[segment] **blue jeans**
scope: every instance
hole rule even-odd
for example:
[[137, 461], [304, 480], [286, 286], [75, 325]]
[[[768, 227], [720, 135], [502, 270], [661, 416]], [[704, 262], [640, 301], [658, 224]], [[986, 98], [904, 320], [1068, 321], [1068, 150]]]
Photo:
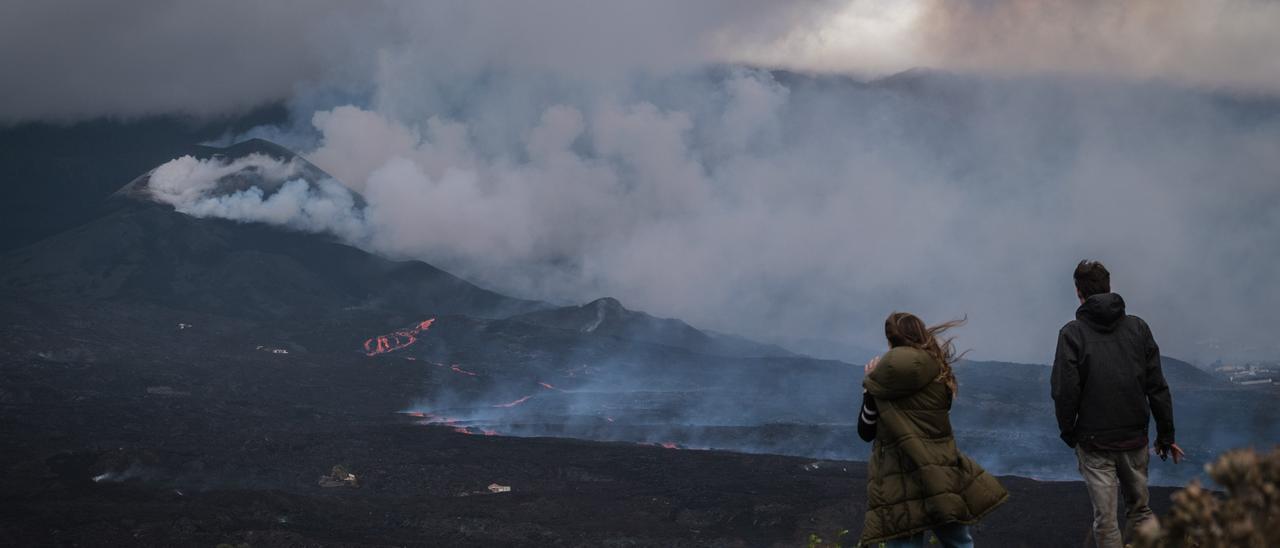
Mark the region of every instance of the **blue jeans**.
[[[956, 523], [950, 523], [932, 530], [932, 534], [937, 537], [940, 546], [944, 548], [972, 548], [974, 544], [968, 525]], [[922, 532], [910, 537], [895, 538], [884, 542], [885, 548], [932, 548], [929, 542], [929, 532]]]

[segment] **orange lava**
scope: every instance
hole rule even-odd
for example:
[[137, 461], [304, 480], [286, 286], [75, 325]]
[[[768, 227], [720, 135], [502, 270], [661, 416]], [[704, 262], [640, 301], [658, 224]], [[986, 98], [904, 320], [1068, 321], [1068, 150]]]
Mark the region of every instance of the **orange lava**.
[[367, 356], [374, 356], [402, 349], [411, 345], [415, 342], [420, 334], [430, 328], [436, 319], [432, 318], [423, 321], [411, 327], [394, 331], [390, 334], [378, 336], [365, 341], [363, 347]]
[[664, 442], [660, 444], [662, 448], [671, 449], [679, 449], [679, 447], [676, 443], [672, 442]]
[[528, 395], [530, 396], [525, 396], [511, 402], [506, 403], [502, 404], [497, 404], [492, 407], [506, 408], [514, 407], [523, 403], [532, 397], [532, 395]]
[[479, 375], [477, 373], [461, 369], [458, 365], [454, 364], [450, 368], [453, 372], [474, 377]]

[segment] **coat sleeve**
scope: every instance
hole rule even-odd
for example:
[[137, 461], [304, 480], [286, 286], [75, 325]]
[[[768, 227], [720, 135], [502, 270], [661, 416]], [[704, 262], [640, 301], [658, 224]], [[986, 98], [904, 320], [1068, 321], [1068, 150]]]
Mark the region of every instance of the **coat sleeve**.
[[1059, 333], [1055, 357], [1051, 374], [1051, 395], [1055, 403], [1055, 413], [1060, 432], [1060, 436], [1069, 447], [1075, 447], [1076, 441], [1074, 429], [1080, 406], [1082, 383], [1080, 372], [1080, 359], [1081, 355], [1079, 341], [1072, 337], [1068, 327], [1064, 327]]
[[1145, 377], [1144, 387], [1149, 405], [1157, 427], [1156, 446], [1165, 447], [1175, 442], [1172, 400], [1171, 393], [1162, 370], [1160, 352], [1149, 327], [1146, 323], [1141, 323], [1144, 334], [1146, 350]]
[[863, 441], [870, 442], [874, 440], [877, 432], [878, 412], [877, 406], [873, 397], [864, 390], [857, 428], [859, 436]]

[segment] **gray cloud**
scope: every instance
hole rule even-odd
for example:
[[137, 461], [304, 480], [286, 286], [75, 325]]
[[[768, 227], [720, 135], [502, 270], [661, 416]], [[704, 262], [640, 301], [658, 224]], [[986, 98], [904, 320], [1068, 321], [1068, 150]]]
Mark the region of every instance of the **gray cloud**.
[[[1155, 85], [1112, 84], [1066, 78], [996, 79], [919, 72], [867, 85], [789, 77], [785, 83], [766, 71], [732, 70], [717, 73], [697, 72], [614, 88], [611, 94], [540, 96], [547, 107], [512, 115], [510, 143], [481, 136], [467, 119], [394, 117], [370, 108], [343, 106], [314, 114], [319, 146], [307, 156], [366, 197], [361, 237], [347, 240], [390, 256], [426, 259], [483, 284], [522, 296], [574, 302], [609, 294], [655, 314], [685, 318], [698, 325], [765, 338], [818, 337], [879, 346], [879, 322], [891, 310], [911, 310], [933, 321], [969, 315], [962, 342], [981, 357], [1047, 362], [1057, 327], [1070, 318], [1075, 302], [1068, 272], [1081, 257], [1109, 262], [1134, 311], [1148, 318], [1172, 354], [1211, 358], [1210, 342], [1228, 342], [1232, 353], [1266, 352], [1280, 292], [1268, 281], [1280, 274], [1280, 252], [1268, 243], [1280, 229], [1278, 106]], [[477, 81], [463, 112], [501, 110], [503, 96], [485, 94], [486, 81]]]
[[[274, 194], [198, 195], [184, 210], [329, 232], [382, 254], [425, 259], [489, 286], [523, 296], [575, 302], [610, 294], [637, 308], [759, 338], [820, 337], [878, 346], [880, 320], [893, 309], [911, 310], [933, 321], [969, 314], [961, 341], [979, 356], [1047, 362], [1057, 329], [1075, 307], [1068, 271], [1080, 257], [1108, 261], [1134, 312], [1147, 317], [1170, 352], [1187, 357], [1277, 352], [1269, 332], [1280, 317], [1280, 253], [1272, 241], [1280, 229], [1280, 108], [1274, 100], [1198, 92], [1199, 86], [1268, 90], [1272, 67], [1253, 53], [1272, 39], [1251, 29], [1271, 18], [1269, 5], [1241, 0], [1175, 5], [1165, 14], [1146, 3], [921, 3], [874, 30], [931, 29], [890, 61], [924, 59], [984, 75], [917, 71], [874, 82], [805, 78], [725, 65], [730, 60], [760, 60], [761, 43], [789, 51], [786, 41], [831, 23], [841, 5], [762, 2], [608, 4], [565, 1], [548, 4], [404, 3], [256, 7], [221, 11], [196, 4], [135, 4], [115, 10], [62, 4], [6, 5], [3, 54], [23, 77], [0, 98], [0, 120], [178, 111], [207, 115], [274, 98], [291, 97], [298, 126], [256, 130], [292, 145], [368, 200], [361, 212], [319, 182]], [[811, 64], [805, 55], [776, 62], [782, 66], [889, 67], [874, 50], [849, 65]], [[40, 50], [55, 64], [20, 54]], [[32, 22], [56, 32], [37, 37]]]
[[887, 73], [918, 67], [981, 73], [1067, 74], [1137, 81], [1158, 80], [1199, 87], [1280, 92], [1280, 61], [1272, 52], [1280, 50], [1280, 4], [1269, 0], [1088, 0], [1066, 1], [981, 0], [907, 0], [903, 1], [851, 0], [812, 25], [799, 25], [775, 41], [741, 44], [737, 59], [772, 66], [834, 72]]
[[24, 1], [0, 5], [0, 61], [6, 85], [0, 88], [0, 123], [176, 113], [205, 117], [232, 114], [266, 102], [301, 98], [320, 89], [341, 90], [340, 95], [374, 95], [374, 102], [405, 103], [395, 98], [404, 92], [448, 102], [461, 91], [450, 78], [481, 73], [515, 75], [505, 92], [510, 102], [528, 101], [527, 92], [658, 74], [715, 63], [743, 63], [793, 69], [884, 74], [921, 66], [960, 71], [1069, 73], [1141, 80], [1153, 78], [1200, 86], [1273, 91], [1280, 89], [1280, 61], [1270, 53], [1280, 49], [1280, 5], [1266, 0], [1026, 2], [999, 0], [881, 2], [876, 0], [645, 2], [554, 0], [547, 2], [342, 2], [336, 0], [220, 3], [140, 1], [108, 5], [74, 0]]
[[1280, 91], [1280, 59], [1272, 53], [1280, 49], [1280, 4], [1269, 0], [1156, 0], [1037, 2], [1006, 0], [927, 0], [917, 28], [924, 39], [924, 55], [937, 65], [955, 69], [1001, 70], [1080, 73], [1135, 79], [1157, 79], [1210, 87]]
[[210, 116], [237, 112], [266, 102], [288, 98], [299, 84], [343, 73], [358, 62], [349, 45], [369, 42], [360, 35], [383, 25], [387, 14], [352, 3], [287, 1], [264, 3], [239, 2], [227, 3], [142, 1], [110, 4], [64, 0], [4, 3], [0, 10], [0, 60], [6, 84], [0, 87], [0, 123], [34, 119], [74, 120], [99, 116], [139, 116], [166, 112]]
[[[266, 102], [284, 100], [325, 85], [356, 94], [371, 92], [371, 79], [387, 77], [409, 61], [438, 75], [489, 70], [546, 70], [588, 78], [621, 78], [638, 70], [659, 71], [715, 60], [717, 47], [748, 40], [767, 40], [815, 16], [827, 2], [790, 3], [719, 0], [691, 4], [672, 0], [639, 3], [556, 0], [545, 2], [345, 2], [337, 0], [220, 3], [146, 0], [108, 4], [70, 0], [24, 0], [0, 4], [0, 59], [5, 85], [0, 87], [0, 124], [29, 120], [71, 121], [102, 116], [132, 117], [173, 112], [201, 117], [232, 114]], [[448, 93], [447, 85], [418, 93]]]

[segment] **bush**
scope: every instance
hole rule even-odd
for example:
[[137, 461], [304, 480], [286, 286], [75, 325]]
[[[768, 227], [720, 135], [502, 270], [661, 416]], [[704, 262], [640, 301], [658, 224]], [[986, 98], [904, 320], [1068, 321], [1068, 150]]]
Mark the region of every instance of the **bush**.
[[1213, 463], [1206, 466], [1206, 473], [1225, 490], [1223, 494], [1204, 489], [1196, 479], [1173, 495], [1173, 506], [1169, 514], [1143, 528], [1134, 543], [1137, 548], [1164, 548], [1187, 547], [1207, 548], [1280, 546], [1280, 446], [1267, 453], [1260, 453], [1252, 449], [1234, 450], [1223, 454]]

